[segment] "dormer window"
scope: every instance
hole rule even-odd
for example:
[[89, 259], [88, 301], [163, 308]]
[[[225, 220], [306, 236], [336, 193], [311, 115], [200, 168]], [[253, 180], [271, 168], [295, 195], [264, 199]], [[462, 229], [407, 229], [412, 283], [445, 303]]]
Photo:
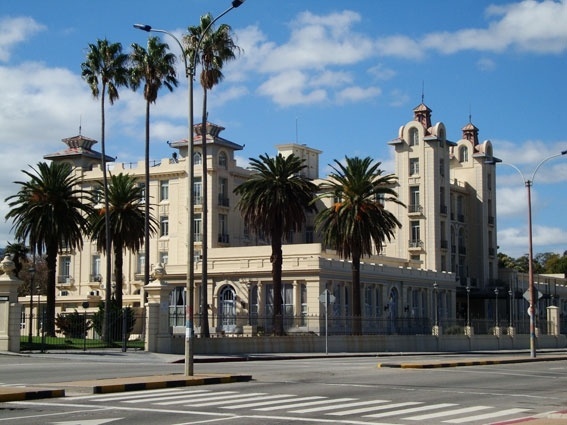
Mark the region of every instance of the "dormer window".
[[409, 145], [412, 146], [418, 146], [419, 144], [419, 134], [417, 129], [415, 128], [410, 128], [409, 133]]
[[468, 148], [465, 146], [464, 146], [459, 149], [459, 162], [468, 162], [468, 156], [469, 156], [468, 152]]
[[193, 156], [193, 161], [194, 165], [202, 165], [202, 154], [199, 152], [195, 152]]
[[218, 166], [226, 169], [227, 167], [228, 162], [227, 155], [224, 151], [221, 151], [218, 156]]

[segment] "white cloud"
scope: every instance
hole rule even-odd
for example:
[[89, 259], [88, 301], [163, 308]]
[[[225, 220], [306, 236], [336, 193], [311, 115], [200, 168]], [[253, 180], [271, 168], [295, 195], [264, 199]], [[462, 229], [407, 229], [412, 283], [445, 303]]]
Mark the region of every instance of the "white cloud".
[[501, 18], [490, 23], [487, 28], [472, 28], [451, 32], [440, 32], [430, 34], [424, 37], [423, 46], [429, 49], [433, 49], [445, 54], [450, 54], [465, 50], [473, 50], [499, 52], [512, 48], [521, 51], [540, 53], [561, 53], [567, 51], [567, 2], [548, 0], [542, 1], [526, 0], [504, 6], [493, 6], [487, 9], [487, 16]]
[[340, 91], [337, 95], [337, 99], [340, 103], [349, 102], [357, 102], [362, 101], [380, 96], [381, 92], [379, 88], [375, 87], [371, 87], [365, 88], [356, 86], [352, 86], [344, 89]]
[[33, 18], [27, 17], [0, 17], [0, 62], [6, 62], [10, 59], [11, 51], [15, 46], [31, 37], [37, 33], [46, 29], [46, 27], [36, 22]]
[[[541, 248], [555, 252], [563, 252], [565, 244], [565, 240], [567, 240], [567, 230], [556, 227], [551, 227], [534, 225], [532, 230], [533, 236], [532, 238], [534, 255], [539, 252], [542, 252]], [[498, 241], [499, 245], [507, 247], [505, 253], [513, 257], [518, 257], [527, 253], [529, 248], [528, 241], [527, 227], [522, 227], [518, 228], [514, 227], [498, 230]]]
[[327, 94], [325, 90], [321, 89], [307, 90], [308, 77], [305, 73], [298, 71], [290, 71], [281, 73], [270, 78], [258, 88], [258, 92], [262, 95], [269, 96], [277, 105], [284, 106], [318, 103], [327, 99]]

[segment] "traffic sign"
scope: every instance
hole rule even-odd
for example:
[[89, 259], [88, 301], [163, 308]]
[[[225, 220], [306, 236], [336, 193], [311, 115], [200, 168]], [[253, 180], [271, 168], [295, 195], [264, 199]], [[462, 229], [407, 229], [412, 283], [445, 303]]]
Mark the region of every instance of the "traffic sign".
[[[523, 297], [526, 301], [531, 302], [530, 296], [530, 292], [531, 291], [527, 290], [523, 293]], [[542, 298], [543, 296], [543, 294], [539, 291], [537, 291], [537, 298], [538, 300]]]
[[336, 297], [330, 293], [331, 292], [327, 289], [320, 295], [319, 299], [321, 303], [326, 304], [333, 304], [335, 301]]

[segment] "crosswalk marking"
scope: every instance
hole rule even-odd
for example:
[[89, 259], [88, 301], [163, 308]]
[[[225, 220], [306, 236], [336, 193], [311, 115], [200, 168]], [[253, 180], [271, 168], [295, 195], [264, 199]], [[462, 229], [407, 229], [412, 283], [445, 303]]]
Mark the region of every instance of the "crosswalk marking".
[[288, 399], [281, 400], [263, 401], [254, 403], [250, 403], [242, 405], [226, 406], [222, 408], [229, 409], [254, 408], [273, 404], [277, 404], [286, 403], [292, 401], [296, 402], [297, 401], [305, 401], [310, 400], [321, 399], [325, 397], [317, 396], [303, 397], [289, 396], [288, 394]]
[[398, 410], [390, 412], [385, 412], [377, 414], [365, 415], [365, 417], [378, 418], [392, 416], [403, 415], [407, 414], [421, 411], [432, 410], [455, 406], [455, 404], [449, 403], [443, 403], [439, 404], [436, 404], [416, 407]]
[[293, 413], [308, 413], [321, 412], [331, 410], [337, 410], [343, 408], [348, 408], [353, 407], [364, 406], [372, 404], [376, 404], [390, 402], [387, 400], [371, 400], [369, 401], [361, 401], [343, 404], [339, 405], [325, 406], [305, 409], [295, 410], [290, 411]]
[[164, 406], [179, 404], [185, 404], [195, 402], [205, 402], [215, 400], [220, 398], [225, 399], [227, 397], [237, 393], [234, 391], [224, 391], [220, 392], [203, 394], [198, 394], [182, 397], [177, 396], [170, 398], [170, 401], [158, 401], [154, 404]]
[[460, 414], [474, 412], [482, 410], [490, 409], [492, 407], [486, 406], [474, 406], [470, 407], [462, 408], [450, 410], [415, 416], [404, 418], [405, 420], [418, 421], [426, 420], [444, 417], [449, 416], [455, 416]]
[[464, 417], [466, 418], [455, 419], [444, 421], [442, 422], [446, 423], [452, 423], [456, 424], [469, 422], [481, 420], [494, 418], [504, 416], [526, 412], [531, 409], [513, 408], [512, 409], [502, 410], [490, 413], [483, 414], [474, 416]]
[[450, 410], [415, 416], [404, 418], [405, 420], [418, 421], [433, 419], [442, 417], [451, 416], [455, 416], [460, 414], [473, 412], [492, 408], [488, 406], [474, 406], [470, 407], [462, 408]]
[[[107, 401], [120, 400], [140, 398], [144, 398], [148, 397], [148, 390], [142, 390], [140, 391], [135, 391], [128, 393], [115, 393], [110, 395], [106, 395], [102, 396], [98, 395], [72, 396], [67, 399], [72, 400], [96, 399], [96, 401]], [[151, 394], [162, 394], [166, 395], [170, 394], [173, 395], [178, 394], [184, 389], [180, 388], [169, 388], [163, 389], [151, 390]], [[207, 392], [211, 390], [194, 390], [193, 392]]]
[[258, 399], [258, 397], [262, 397], [262, 400], [275, 396], [270, 396], [264, 393], [249, 393], [247, 394], [240, 394], [231, 396], [223, 397], [223, 399], [204, 402], [202, 403], [194, 403], [188, 404], [188, 406], [197, 407], [203, 407], [216, 406], [220, 405], [225, 404], [227, 399], [229, 399], [231, 403], [241, 403], [254, 401]]
[[344, 398], [340, 399], [326, 399], [322, 400], [310, 401], [299, 403], [295, 403], [277, 406], [266, 407], [262, 408], [254, 409], [260, 411], [266, 411], [281, 410], [293, 408], [309, 406], [322, 404], [335, 403], [346, 401], [352, 401], [352, 398]]
[[430, 422], [434, 420], [438, 423], [451, 424], [464, 424], [476, 422], [486, 422], [493, 418], [512, 417], [534, 410], [529, 408], [512, 408], [498, 410], [498, 407], [484, 405], [461, 407], [454, 403], [429, 403], [416, 401], [398, 402], [391, 400], [362, 400], [350, 397], [334, 398], [323, 396], [305, 396], [289, 394], [249, 393], [238, 391], [218, 391], [203, 389], [166, 388], [147, 391], [138, 391], [126, 393], [69, 397], [68, 400], [82, 400], [87, 399], [97, 402], [118, 402], [139, 405], [143, 403], [149, 403], [160, 406], [179, 405], [196, 408], [215, 407], [221, 409], [249, 409], [260, 412], [285, 411], [291, 414], [320, 414], [327, 417], [327, 422], [334, 421], [329, 417], [343, 417], [360, 415], [361, 418], [373, 419], [395, 417], [403, 421], [413, 421]]
[[350, 410], [338, 412], [331, 413], [327, 413], [327, 415], [340, 416], [344, 416], [349, 415], [369, 412], [379, 410], [385, 410], [393, 408], [408, 406], [412, 405], [423, 404], [423, 402], [403, 402], [401, 403], [397, 403], [385, 405], [375, 406], [368, 407]]

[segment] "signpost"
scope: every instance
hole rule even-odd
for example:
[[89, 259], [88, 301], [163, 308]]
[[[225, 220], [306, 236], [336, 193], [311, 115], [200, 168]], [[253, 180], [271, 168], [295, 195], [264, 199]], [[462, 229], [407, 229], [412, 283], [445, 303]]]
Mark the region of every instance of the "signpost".
[[335, 300], [335, 296], [331, 294], [329, 290], [325, 289], [319, 298], [320, 302], [325, 305], [325, 352], [327, 356], [328, 354], [328, 306], [329, 304], [333, 304]]

